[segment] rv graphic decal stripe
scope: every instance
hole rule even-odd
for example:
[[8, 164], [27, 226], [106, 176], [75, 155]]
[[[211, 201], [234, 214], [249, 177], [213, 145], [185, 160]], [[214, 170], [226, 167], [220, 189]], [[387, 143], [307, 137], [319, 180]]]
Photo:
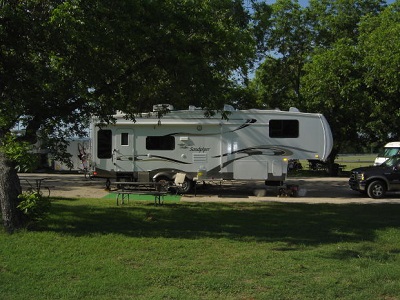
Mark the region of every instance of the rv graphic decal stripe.
[[207, 133], [203, 134], [197, 133], [178, 132], [174, 133], [173, 133], [165, 135], [166, 136], [174, 136], [178, 135], [193, 136], [207, 136], [218, 135], [222, 134], [220, 132], [214, 133]]
[[131, 156], [125, 155], [121, 155], [119, 156], [118, 157], [117, 155], [116, 160], [121, 161], [133, 161], [133, 157]]
[[[235, 158], [223, 163], [222, 166], [222, 168], [224, 168], [233, 163], [234, 161], [239, 160], [243, 158], [246, 158], [244, 157], [237, 157], [239, 158]], [[208, 171], [211, 173], [214, 172], [219, 172], [221, 170], [221, 166], [218, 166]]]
[[[238, 160], [240, 160], [249, 156], [256, 155], [279, 156], [289, 156], [293, 154], [293, 152], [287, 149], [282, 148], [275, 146], [260, 146], [258, 147], [252, 147], [239, 150], [228, 154], [228, 153], [221, 155], [214, 156], [214, 158], [222, 157], [227, 156], [233, 154], [243, 154], [243, 156], [233, 158], [223, 163], [222, 166], [218, 166], [208, 171], [211, 172], [218, 172], [223, 168], [224, 168]], [[294, 149], [298, 149], [300, 148], [290, 147], [290, 148]], [[311, 152], [313, 151], [303, 150], [307, 152]], [[263, 151], [267, 149], [267, 152]]]
[[[240, 160], [247, 157], [252, 155], [285, 156], [289, 156], [293, 154], [293, 152], [287, 149], [282, 148], [275, 146], [261, 146], [259, 147], [254, 147], [243, 149], [227, 154], [223, 154], [222, 157], [227, 156], [230, 154], [245, 154], [242, 156], [233, 158], [223, 163], [222, 166], [218, 166], [208, 171], [211, 172], [218, 172], [223, 168], [224, 168], [238, 160]], [[292, 149], [301, 150], [307, 152], [312, 152], [314, 151], [304, 150], [299, 148], [293, 147], [288, 147]], [[221, 156], [219, 154], [218, 156], [214, 156], [214, 158], [217, 158]], [[262, 150], [268, 150], [269, 152], [265, 152]]]
[[214, 156], [214, 158], [223, 157], [230, 155], [237, 154], [243, 154], [248, 156], [257, 155], [278, 156], [289, 156], [293, 154], [293, 152], [287, 149], [280, 148], [276, 147], [250, 147], [252, 148], [239, 149], [241, 150], [234, 151], [230, 153], [225, 153], [221, 155]]
[[[219, 131], [215, 133], [203, 133], [205, 134], [200, 133], [196, 133], [180, 132], [171, 133], [164, 136], [188, 135], [191, 136], [204, 136], [221, 135], [221, 131], [220, 133]], [[245, 128], [257, 122], [257, 120], [255, 119], [247, 119], [245, 123], [241, 125], [237, 128], [236, 129], [223, 132], [222, 133], [223, 134], [229, 133], [230, 132], [234, 132]]]
[[246, 120], [246, 123], [241, 125], [241, 126], [234, 130], [232, 132], [240, 130], [249, 126], [251, 126], [249, 125], [257, 122], [257, 120], [255, 119], [250, 119]]
[[[166, 157], [163, 156], [153, 155], [150, 157], [149, 157], [146, 155], [139, 155], [135, 157], [135, 160], [138, 161], [144, 162], [144, 161], [148, 162], [149, 161], [161, 161], [159, 160], [165, 161], [177, 163], [182, 164], [190, 164], [190, 163]], [[146, 158], [143, 159], [138, 157], [142, 156]]]
[[[293, 155], [293, 151], [291, 150], [296, 150], [304, 152], [313, 153], [314, 151], [307, 150], [299, 148], [294, 147], [290, 147], [282, 148], [278, 146], [260, 146], [256, 147], [253, 147], [242, 149], [229, 153], [225, 153], [221, 155], [214, 156], [214, 158], [223, 157], [230, 155], [237, 154], [245, 154], [249, 156], [254, 155], [258, 155], [279, 156], [289, 156]], [[289, 148], [291, 149], [286, 149]]]

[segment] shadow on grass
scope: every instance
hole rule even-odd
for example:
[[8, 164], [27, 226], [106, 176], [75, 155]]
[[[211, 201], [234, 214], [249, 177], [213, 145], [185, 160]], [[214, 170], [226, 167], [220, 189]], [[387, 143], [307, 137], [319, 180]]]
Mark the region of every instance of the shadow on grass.
[[84, 201], [71, 201], [67, 199], [54, 201], [51, 215], [42, 230], [58, 232], [62, 234], [78, 236], [102, 234], [118, 234], [135, 237], [156, 237], [196, 239], [205, 237], [224, 238], [246, 241], [279, 241], [295, 245], [302, 244], [306, 245], [321, 244], [343, 241], [374, 241], [376, 230], [400, 226], [400, 205], [391, 204], [367, 205], [359, 205], [355, 204], [343, 205], [320, 204], [248, 203], [223, 204], [219, 203], [202, 203], [166, 204], [162, 206], [155, 206], [151, 202], [145, 203], [141, 202], [117, 207], [104, 200], [95, 201], [91, 204]]

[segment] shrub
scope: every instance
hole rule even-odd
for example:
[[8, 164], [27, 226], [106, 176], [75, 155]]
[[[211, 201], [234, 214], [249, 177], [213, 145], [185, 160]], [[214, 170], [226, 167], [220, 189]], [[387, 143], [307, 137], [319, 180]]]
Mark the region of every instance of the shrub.
[[10, 160], [11, 159], [15, 164], [18, 172], [30, 172], [37, 168], [38, 164], [38, 156], [32, 152], [33, 148], [29, 143], [25, 142], [18, 141], [16, 136], [10, 134], [4, 137], [0, 146], [0, 151], [4, 152]]
[[47, 197], [43, 197], [40, 193], [36, 192], [24, 192], [17, 197], [22, 200], [17, 207], [22, 211], [27, 218], [27, 224], [29, 225], [37, 223], [46, 218], [50, 210], [51, 204], [51, 200]]

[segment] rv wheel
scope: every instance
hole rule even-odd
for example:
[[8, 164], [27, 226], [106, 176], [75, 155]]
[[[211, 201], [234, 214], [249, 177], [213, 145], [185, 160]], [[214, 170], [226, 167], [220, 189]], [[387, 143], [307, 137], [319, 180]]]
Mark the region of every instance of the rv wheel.
[[189, 192], [192, 188], [193, 186], [193, 181], [189, 179], [186, 178], [185, 180], [179, 188], [179, 191], [184, 194]]

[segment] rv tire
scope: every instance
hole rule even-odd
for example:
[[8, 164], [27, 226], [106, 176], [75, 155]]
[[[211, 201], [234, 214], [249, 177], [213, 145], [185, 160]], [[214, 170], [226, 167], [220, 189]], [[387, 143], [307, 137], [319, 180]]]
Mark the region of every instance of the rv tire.
[[181, 187], [179, 187], [179, 192], [181, 192], [183, 194], [190, 192], [193, 187], [194, 183], [193, 181], [187, 178], [186, 178], [184, 182], [183, 182]]

